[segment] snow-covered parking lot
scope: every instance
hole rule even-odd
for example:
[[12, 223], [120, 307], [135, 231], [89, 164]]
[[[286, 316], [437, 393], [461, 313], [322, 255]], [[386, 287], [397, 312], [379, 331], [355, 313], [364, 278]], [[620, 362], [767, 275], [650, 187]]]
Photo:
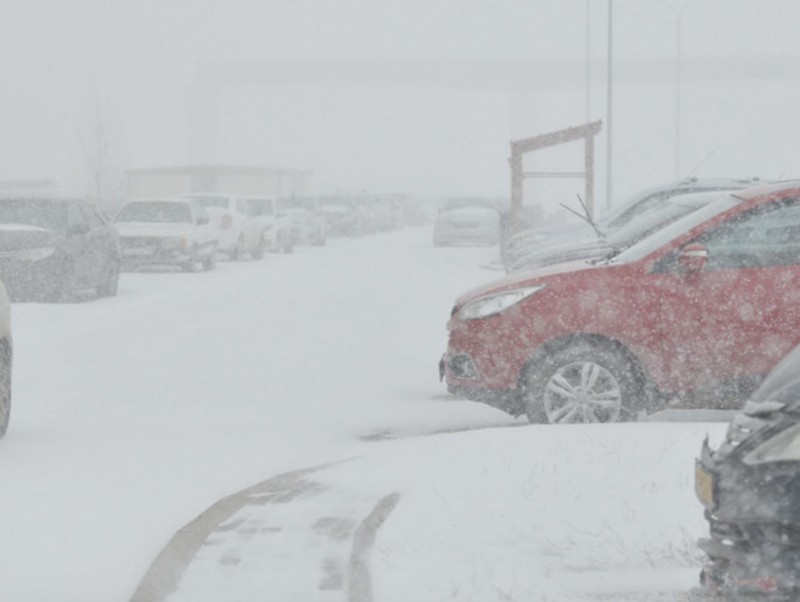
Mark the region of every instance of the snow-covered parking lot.
[[306, 477], [312, 492], [287, 502], [247, 505], [202, 546], [168, 600], [346, 600], [352, 545], [358, 526], [380, 500], [394, 493], [396, 502], [364, 555], [374, 600], [577, 600], [631, 596], [635, 599], [676, 599], [694, 586], [701, 557], [693, 542], [706, 528], [693, 492], [693, 460], [706, 433], [718, 440], [725, 423], [664, 421], [566, 427], [530, 426], [480, 404], [450, 399], [437, 379], [437, 362], [446, 342], [445, 323], [455, 295], [498, 274], [483, 267], [496, 257], [496, 248], [433, 248], [430, 228], [416, 228], [355, 240], [333, 240], [328, 248], [299, 248], [291, 256], [269, 256], [260, 262], [221, 263], [213, 273], [124, 273], [118, 297], [73, 304], [16, 304], [12, 311], [15, 341], [14, 404], [10, 431], [0, 445], [0, 565], [4, 566], [0, 600], [33, 602], [126, 601], [173, 534], [220, 499], [282, 473], [315, 467]]

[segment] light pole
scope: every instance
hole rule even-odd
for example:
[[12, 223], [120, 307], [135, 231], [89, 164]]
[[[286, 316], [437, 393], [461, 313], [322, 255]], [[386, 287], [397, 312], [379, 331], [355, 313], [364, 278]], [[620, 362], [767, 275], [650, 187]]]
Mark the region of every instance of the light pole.
[[673, 5], [668, 3], [663, 0], [658, 0], [659, 3], [671, 10], [675, 19], [676, 34], [675, 55], [675, 135], [674, 168], [676, 181], [681, 178], [680, 152], [681, 142], [681, 84], [682, 54], [682, 13], [692, 2], [692, 0], [686, 2], [677, 8]]
[[607, 46], [607, 106], [606, 129], [607, 134], [606, 141], [607, 145], [606, 158], [607, 163], [606, 168], [606, 208], [610, 209], [612, 202], [613, 185], [612, 140], [612, 112], [613, 68], [613, 0], [608, 0], [608, 23]]

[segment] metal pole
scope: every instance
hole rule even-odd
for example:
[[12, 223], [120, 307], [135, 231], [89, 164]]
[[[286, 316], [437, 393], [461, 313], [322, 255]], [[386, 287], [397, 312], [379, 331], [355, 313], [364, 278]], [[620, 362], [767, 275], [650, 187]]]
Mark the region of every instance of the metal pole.
[[682, 56], [681, 39], [681, 13], [679, 10], [676, 14], [676, 71], [675, 126], [675, 180], [681, 179], [680, 153], [681, 135], [681, 60]]
[[585, 123], [589, 123], [591, 111], [591, 99], [590, 95], [591, 77], [591, 60], [590, 37], [590, 0], [586, 0], [585, 7], [585, 35], [586, 57], [586, 69], [585, 112]]
[[606, 208], [609, 209], [612, 203], [613, 185], [613, 168], [612, 141], [613, 135], [612, 122], [613, 106], [612, 101], [613, 79], [613, 0], [608, 0], [608, 36], [607, 47], [608, 51], [607, 62], [607, 113], [606, 122], [607, 136], [606, 140], [607, 144], [606, 157]]

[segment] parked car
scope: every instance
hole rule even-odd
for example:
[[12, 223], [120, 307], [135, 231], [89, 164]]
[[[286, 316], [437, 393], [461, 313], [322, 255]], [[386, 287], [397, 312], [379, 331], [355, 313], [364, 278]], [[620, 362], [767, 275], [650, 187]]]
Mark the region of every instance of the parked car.
[[447, 198], [440, 207], [435, 218], [433, 234], [433, 242], [435, 246], [443, 246], [455, 244], [480, 244], [493, 245], [499, 243], [500, 231], [500, 216], [498, 204], [493, 200], [481, 198], [463, 197]]
[[100, 296], [114, 296], [117, 292], [120, 269], [120, 253], [118, 232], [90, 204], [82, 200], [45, 197], [8, 197], [0, 199], [0, 275], [12, 300], [34, 299], [39, 300], [66, 300], [78, 291], [92, 289]]
[[[728, 179], [700, 179], [693, 177], [643, 190], [606, 214], [595, 220], [596, 227], [604, 236], [609, 236], [636, 218], [663, 204], [668, 199], [680, 195], [704, 192], [738, 190], [763, 184], [758, 178]], [[551, 243], [555, 240], [586, 241], [596, 239], [597, 233], [587, 221], [575, 216], [569, 223], [557, 226], [541, 227], [534, 223], [524, 224], [521, 230], [511, 235], [504, 231], [501, 247], [501, 257], [506, 271], [512, 271], [514, 265], [518, 263], [520, 256], [528, 255], [536, 250], [539, 245]], [[579, 207], [575, 207], [578, 212], [583, 210]], [[508, 215], [505, 222], [508, 229]]]
[[217, 241], [216, 230], [202, 207], [192, 199], [169, 198], [133, 199], [123, 205], [113, 220], [120, 233], [123, 264], [128, 267], [135, 268], [143, 266], [166, 265], [179, 266], [185, 271], [194, 271], [198, 261], [206, 271], [215, 267]]
[[335, 237], [360, 237], [367, 233], [368, 223], [365, 207], [356, 198], [343, 195], [334, 195], [332, 196], [324, 196], [319, 199], [319, 209], [326, 221], [328, 235]]
[[11, 388], [13, 356], [13, 346], [11, 330], [10, 301], [5, 287], [0, 281], [0, 439], [6, 434], [10, 422], [12, 395]]
[[266, 244], [263, 225], [256, 215], [252, 212], [251, 205], [246, 199], [232, 195], [213, 193], [195, 193], [182, 196], [193, 199], [205, 210], [216, 229], [217, 239], [217, 251], [233, 261], [241, 261], [247, 253], [254, 259], [260, 259], [264, 256]]
[[709, 537], [697, 542], [708, 557], [701, 574], [701, 583], [714, 592], [736, 596], [750, 593], [777, 594], [784, 600], [796, 600], [800, 594], [800, 348], [796, 348], [770, 374], [731, 423], [723, 442], [713, 451], [706, 438], [696, 465], [696, 493], [705, 508], [705, 516], [709, 524]]
[[289, 216], [294, 229], [297, 242], [317, 246], [325, 245], [327, 241], [327, 223], [325, 217], [320, 213], [317, 202], [313, 197], [286, 197], [278, 199], [279, 211], [284, 212]]
[[526, 414], [532, 422], [600, 422], [632, 419], [641, 412], [654, 410], [670, 400], [688, 405], [738, 404], [800, 339], [800, 304], [796, 302], [800, 285], [800, 182], [790, 182], [729, 194], [667, 226], [615, 256], [598, 263], [573, 262], [510, 275], [460, 296], [450, 314], [448, 347], [439, 367], [451, 392], [494, 405], [514, 415]]
[[665, 200], [658, 206], [633, 219], [606, 237], [598, 235], [586, 240], [566, 240], [559, 238], [553, 242], [534, 246], [525, 254], [520, 254], [515, 263], [509, 267], [509, 271], [529, 270], [566, 261], [585, 260], [593, 260], [618, 253], [673, 222], [723, 196], [721, 191], [693, 193], [674, 196]]
[[273, 253], [281, 251], [285, 253], [292, 253], [296, 238], [294, 227], [291, 219], [288, 214], [279, 207], [276, 199], [269, 197], [248, 197], [244, 199], [247, 204], [248, 212], [253, 216], [255, 221], [262, 233], [263, 248]]

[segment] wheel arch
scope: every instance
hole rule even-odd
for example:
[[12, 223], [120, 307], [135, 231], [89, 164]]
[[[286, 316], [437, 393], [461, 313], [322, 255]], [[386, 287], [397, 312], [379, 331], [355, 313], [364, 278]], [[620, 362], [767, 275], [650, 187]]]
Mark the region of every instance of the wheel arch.
[[655, 385], [636, 354], [626, 345], [618, 340], [598, 333], [575, 333], [549, 340], [535, 349], [523, 366], [517, 384], [518, 390], [522, 389], [526, 373], [548, 356], [573, 346], [584, 344], [618, 354], [631, 366], [635, 380], [644, 392], [649, 394], [655, 390]]

